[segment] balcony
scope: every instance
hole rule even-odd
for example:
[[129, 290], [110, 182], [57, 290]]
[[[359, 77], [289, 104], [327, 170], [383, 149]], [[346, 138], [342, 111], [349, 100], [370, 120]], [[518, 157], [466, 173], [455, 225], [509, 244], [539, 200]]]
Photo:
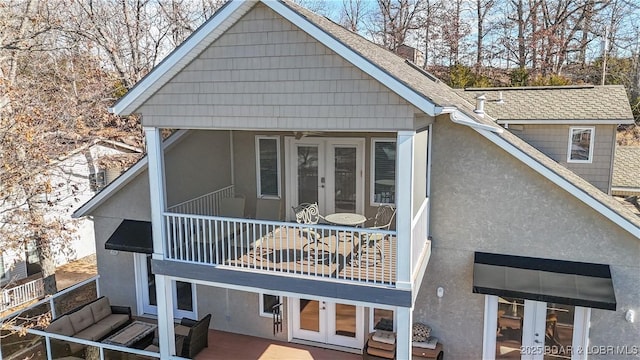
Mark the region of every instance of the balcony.
[[426, 200], [411, 223], [414, 242], [412, 254], [401, 254], [398, 250], [398, 231], [327, 225], [323, 224], [310, 225], [287, 222], [228, 217], [220, 216], [222, 199], [235, 196], [233, 185], [171, 207], [163, 215], [165, 237], [163, 246], [165, 260], [221, 267], [238, 270], [318, 279], [323, 280], [356, 283], [394, 288], [398, 279], [398, 258], [412, 258], [412, 268], [416, 268], [425, 249], [430, 253], [430, 244], [426, 234], [426, 224], [428, 217]]

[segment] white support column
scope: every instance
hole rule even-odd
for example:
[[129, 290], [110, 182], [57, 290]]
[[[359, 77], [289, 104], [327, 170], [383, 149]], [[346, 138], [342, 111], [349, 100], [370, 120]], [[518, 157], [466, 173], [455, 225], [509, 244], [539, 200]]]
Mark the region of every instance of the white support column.
[[153, 127], [145, 127], [144, 129], [147, 146], [148, 167], [150, 194], [151, 216], [153, 240], [153, 259], [163, 259], [164, 247], [165, 231], [163, 213], [166, 208], [166, 199], [164, 169], [164, 155], [162, 147], [161, 129]]
[[412, 327], [413, 323], [412, 316], [413, 308], [397, 307], [396, 312], [397, 325], [396, 326], [396, 359], [412, 359]]
[[398, 259], [409, 259], [409, 261], [397, 261], [397, 273], [396, 288], [411, 289], [412, 267], [412, 233], [413, 203], [413, 171], [414, 143], [415, 131], [399, 131], [397, 136], [396, 187], [396, 198], [397, 214], [396, 218], [397, 242], [397, 255]]
[[[147, 147], [148, 167], [150, 194], [151, 215], [153, 244], [153, 259], [160, 260], [164, 259], [165, 226], [163, 214], [166, 209], [166, 198], [164, 168], [164, 157], [161, 132], [160, 128], [150, 127], [144, 128]], [[175, 345], [172, 282], [169, 277], [156, 274], [155, 277], [158, 314], [158, 329], [160, 354], [163, 360], [175, 355]]]
[[174, 315], [173, 311], [174, 307], [173, 301], [172, 280], [168, 276], [160, 275], [155, 275], [158, 313], [157, 315], [158, 325], [158, 330], [160, 354], [160, 359], [167, 359], [176, 354], [175, 343], [174, 320]]

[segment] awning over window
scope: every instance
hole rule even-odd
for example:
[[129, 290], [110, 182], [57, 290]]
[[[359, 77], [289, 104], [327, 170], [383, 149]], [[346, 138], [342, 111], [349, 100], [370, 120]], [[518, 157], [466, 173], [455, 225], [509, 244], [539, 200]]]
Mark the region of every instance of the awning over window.
[[152, 227], [150, 222], [130, 220], [124, 219], [105, 244], [105, 249], [149, 254], [153, 253], [153, 248]]
[[475, 257], [473, 280], [473, 292], [477, 293], [525, 299], [578, 306], [611, 310], [616, 310], [616, 300], [609, 265], [567, 261], [476, 252]]

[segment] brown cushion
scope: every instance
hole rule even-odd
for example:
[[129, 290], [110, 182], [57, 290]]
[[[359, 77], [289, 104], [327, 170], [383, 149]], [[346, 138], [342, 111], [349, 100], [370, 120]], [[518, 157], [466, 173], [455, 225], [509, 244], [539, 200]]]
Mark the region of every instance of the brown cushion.
[[387, 359], [393, 359], [395, 355], [395, 351], [391, 351], [379, 349], [378, 348], [368, 347], [367, 350], [367, 354]]
[[68, 315], [63, 316], [58, 318], [51, 323], [44, 331], [49, 332], [67, 336], [74, 336], [75, 332]]
[[369, 334], [369, 339], [367, 343], [369, 347], [372, 347], [388, 351], [394, 351], [395, 349], [395, 344], [390, 344], [376, 341], [372, 339], [374, 333]]
[[113, 314], [108, 317], [104, 319], [103, 319], [96, 323], [102, 325], [106, 327], [108, 326], [111, 330], [114, 330], [119, 327], [125, 324], [129, 319], [128, 315], [126, 314]]
[[95, 324], [78, 333], [74, 336], [82, 339], [96, 341], [101, 339], [108, 335], [112, 330], [111, 326], [107, 324]]
[[68, 315], [71, 321], [72, 326], [76, 333], [77, 333], [85, 329], [94, 324], [93, 316], [91, 310], [89, 306], [86, 306], [81, 309]]
[[379, 330], [375, 330], [377, 331], [372, 335], [372, 339], [378, 342], [380, 342], [390, 344], [395, 344], [395, 333], [390, 331]]
[[176, 325], [174, 331], [175, 331], [175, 335], [186, 336], [184, 337], [188, 336], [189, 332], [191, 328], [183, 325]]
[[102, 297], [89, 305], [94, 318], [94, 322], [97, 322], [103, 319], [112, 314], [112, 313], [108, 297]]

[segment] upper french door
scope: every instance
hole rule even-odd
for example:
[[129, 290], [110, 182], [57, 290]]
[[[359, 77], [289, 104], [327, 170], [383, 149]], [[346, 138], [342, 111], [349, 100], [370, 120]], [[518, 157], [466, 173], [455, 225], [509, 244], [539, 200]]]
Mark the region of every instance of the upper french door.
[[288, 138], [286, 143], [288, 179], [287, 189], [289, 189], [287, 200], [288, 208], [303, 203], [312, 203], [317, 202], [321, 213], [325, 214], [339, 212], [362, 213], [364, 208], [364, 139], [340, 138], [304, 138], [300, 139]]
[[585, 348], [588, 336], [588, 320], [591, 309], [574, 306], [520, 299], [492, 296], [487, 295], [486, 299], [485, 318], [485, 335], [484, 359], [512, 359], [535, 360], [568, 359], [583, 359], [585, 355], [572, 351], [572, 349]]
[[363, 308], [359, 306], [322, 301], [318, 300], [300, 299], [293, 298], [291, 302], [291, 310], [293, 322], [292, 335], [294, 338], [329, 344], [355, 348], [361, 348], [364, 341], [364, 335]]
[[[151, 270], [151, 255], [143, 254], [135, 254], [136, 276], [138, 303], [139, 313], [157, 315], [158, 312], [156, 294], [155, 277]], [[173, 289], [174, 318], [197, 318], [195, 306], [195, 301], [196, 297], [195, 288], [191, 283], [178, 281], [172, 281]]]

